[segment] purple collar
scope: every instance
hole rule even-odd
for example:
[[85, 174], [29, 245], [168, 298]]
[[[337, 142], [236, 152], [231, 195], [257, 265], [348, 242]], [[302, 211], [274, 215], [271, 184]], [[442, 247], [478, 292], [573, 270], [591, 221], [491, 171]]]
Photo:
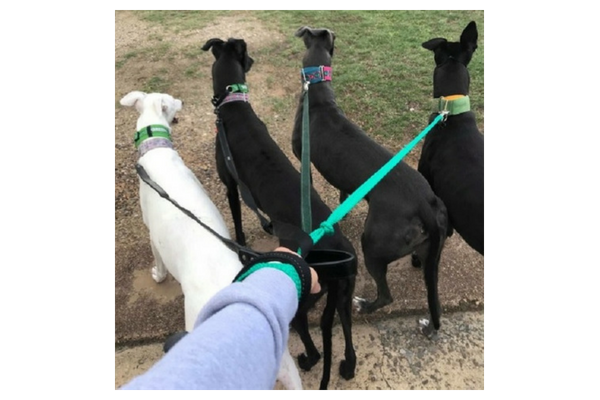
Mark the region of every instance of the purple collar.
[[249, 102], [249, 97], [248, 93], [229, 93], [225, 98], [219, 105], [217, 109], [224, 105], [225, 104], [231, 102], [240, 101]]
[[159, 137], [154, 137], [145, 140], [139, 145], [138, 150], [139, 156], [140, 158], [147, 153], [147, 152], [156, 148], [173, 148], [173, 145], [171, 141], [165, 138]]

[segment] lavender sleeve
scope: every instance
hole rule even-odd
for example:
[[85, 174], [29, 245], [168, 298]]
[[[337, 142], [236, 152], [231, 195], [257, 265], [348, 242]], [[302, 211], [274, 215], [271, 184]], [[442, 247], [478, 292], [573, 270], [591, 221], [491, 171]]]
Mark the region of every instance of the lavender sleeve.
[[248, 276], [243, 282], [233, 283], [216, 294], [200, 312], [193, 331], [184, 337], [148, 371], [121, 387], [126, 390], [148, 389], [270, 389], [274, 387], [282, 355], [288, 340], [289, 324], [295, 314], [298, 304], [297, 290], [293, 282], [285, 273], [273, 268], [263, 268]]

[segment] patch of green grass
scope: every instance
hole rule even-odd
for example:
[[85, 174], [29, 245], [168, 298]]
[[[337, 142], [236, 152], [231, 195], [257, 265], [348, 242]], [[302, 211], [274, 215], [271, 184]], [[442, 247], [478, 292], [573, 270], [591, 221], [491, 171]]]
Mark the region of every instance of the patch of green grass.
[[273, 98], [272, 100], [272, 104], [273, 110], [276, 114], [283, 115], [288, 114], [290, 109], [294, 109], [295, 105], [296, 104], [290, 104], [290, 101], [286, 98]]
[[132, 58], [141, 58], [143, 57], [149, 61], [153, 62], [173, 58], [172, 50], [172, 44], [165, 42], [157, 45], [141, 48], [127, 53], [119, 60], [115, 64], [116, 69], [123, 67], [128, 60]]
[[182, 51], [182, 53], [186, 58], [193, 59], [199, 59], [197, 58], [205, 57], [207, 53], [203, 50], [202, 49], [202, 45], [205, 43], [197, 44], [185, 47]]
[[158, 42], [163, 41], [163, 37], [161, 35], [153, 33], [154, 34], [150, 34], [148, 38], [150, 39], [148, 40], [160, 41]]
[[143, 91], [147, 93], [151, 93], [155, 92], [160, 93], [168, 93], [168, 89], [170, 88], [171, 84], [168, 80], [162, 77], [158, 76], [154, 76], [144, 83], [143, 87]]
[[115, 63], [115, 67], [118, 69], [122, 67], [129, 59], [137, 57], [139, 53], [138, 51], [133, 51], [126, 53], [121, 60], [120, 60]]
[[159, 61], [165, 59], [171, 50], [172, 44], [168, 42], [163, 42], [157, 45], [143, 49], [143, 54], [151, 61]]
[[184, 71], [184, 75], [189, 78], [203, 78], [206, 76], [203, 70], [204, 66], [199, 62], [194, 62]]

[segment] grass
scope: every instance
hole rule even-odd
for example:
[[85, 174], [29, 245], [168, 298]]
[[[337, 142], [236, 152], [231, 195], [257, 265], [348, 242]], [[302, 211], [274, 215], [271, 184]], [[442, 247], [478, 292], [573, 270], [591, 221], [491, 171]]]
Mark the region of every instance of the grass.
[[125, 64], [129, 59], [137, 57], [139, 54], [139, 52], [137, 51], [133, 51], [126, 53], [121, 59], [115, 63], [116, 70], [124, 66]]
[[[260, 20], [262, 24], [284, 35], [284, 41], [255, 50], [251, 56], [257, 60], [269, 60], [273, 67], [300, 71], [304, 43], [293, 35], [303, 25], [331, 28], [336, 34], [336, 44], [333, 61], [333, 83], [338, 103], [349, 118], [358, 124], [369, 134], [405, 143], [426, 126], [432, 98], [433, 53], [421, 47], [421, 43], [435, 37], [443, 37], [457, 42], [464, 27], [472, 20], [477, 21], [479, 34], [478, 48], [469, 66], [471, 77], [471, 105], [477, 116], [479, 126], [483, 128], [484, 92], [484, 11], [142, 11], [137, 14], [145, 21], [156, 24], [178, 33], [191, 32], [211, 25], [216, 18], [234, 16], [246, 21]], [[129, 59], [136, 58], [151, 61], [180, 58], [195, 60], [204, 55], [197, 45], [183, 47], [176, 51], [166, 39], [156, 36], [153, 45], [126, 54], [116, 62], [116, 69], [123, 67]], [[208, 76], [196, 60], [177, 79], [195, 79]], [[145, 83], [147, 88], [167, 90], [169, 81], [158, 73]], [[273, 108], [279, 113], [294, 112], [296, 105], [289, 100], [273, 99]]]
[[172, 44], [167, 42], [161, 42], [158, 44], [153, 46], [149, 46], [132, 51], [129, 52], [122, 56], [120, 60], [116, 61], [115, 66], [117, 70], [123, 67], [129, 59], [136, 58], [143, 58], [149, 61], [154, 62], [159, 61], [173, 57], [172, 51]]
[[184, 72], [185, 76], [191, 79], [205, 78], [206, 74], [201, 64], [202, 63], [196, 62], [191, 63], [188, 68], [186, 68]]
[[159, 76], [153, 76], [143, 84], [143, 91], [147, 93], [157, 92], [160, 93], [164, 93], [168, 92], [168, 90], [171, 84], [167, 79]]
[[368, 133], [407, 141], [420, 131], [426, 124], [432, 97], [433, 53], [421, 47], [421, 43], [435, 37], [445, 37], [452, 41], [458, 41], [463, 28], [472, 20], [477, 21], [479, 34], [478, 48], [469, 67], [471, 78], [470, 94], [472, 107], [477, 114], [479, 126], [483, 126], [483, 95], [484, 11], [265, 11], [256, 13], [262, 21], [281, 31], [288, 38], [286, 50], [278, 52], [281, 59], [293, 64], [299, 71], [304, 50], [304, 43], [293, 35], [298, 28], [304, 25], [329, 28], [336, 33], [336, 44], [333, 60], [333, 82], [338, 103], [347, 115]]

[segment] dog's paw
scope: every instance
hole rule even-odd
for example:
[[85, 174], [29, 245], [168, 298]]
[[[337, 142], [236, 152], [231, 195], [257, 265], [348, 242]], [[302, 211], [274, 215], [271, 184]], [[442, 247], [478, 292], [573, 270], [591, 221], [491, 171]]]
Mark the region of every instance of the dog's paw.
[[433, 326], [428, 319], [423, 318], [418, 321], [420, 332], [425, 335], [428, 339], [433, 340], [437, 340], [438, 338], [438, 332]]
[[310, 371], [313, 366], [318, 362], [320, 358], [320, 354], [318, 352], [315, 356], [311, 357], [308, 357], [305, 353], [298, 355], [297, 360], [298, 360], [298, 364], [301, 369], [305, 371]]
[[353, 304], [357, 311], [360, 312], [364, 312], [364, 309], [367, 303], [366, 299], [359, 297], [355, 296], [353, 299]]
[[355, 363], [351, 363], [346, 360], [342, 360], [340, 364], [339, 371], [340, 375], [346, 380], [349, 380], [355, 377]]
[[166, 279], [167, 273], [165, 270], [158, 268], [158, 266], [154, 266], [151, 271], [152, 277], [157, 283], [161, 283], [162, 282]]
[[355, 296], [353, 299], [353, 303], [357, 311], [357, 312], [365, 314], [372, 313], [376, 309], [373, 302], [370, 302], [363, 298]]

